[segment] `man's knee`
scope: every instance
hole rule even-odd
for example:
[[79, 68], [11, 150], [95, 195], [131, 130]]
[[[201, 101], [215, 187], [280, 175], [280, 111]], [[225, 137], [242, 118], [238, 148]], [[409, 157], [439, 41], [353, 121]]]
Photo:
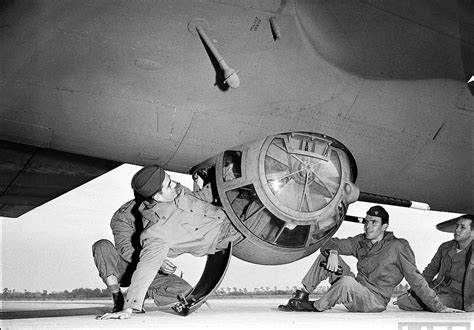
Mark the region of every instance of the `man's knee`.
[[163, 288], [166, 293], [169, 294], [173, 295], [182, 294], [186, 295], [192, 291], [193, 287], [186, 281], [181, 278], [178, 277], [172, 281], [169, 281], [165, 287]]
[[191, 285], [184, 280], [178, 277], [177, 277], [160, 284], [154, 287], [150, 287], [148, 291], [148, 297], [152, 298], [157, 306], [163, 306], [178, 301], [178, 296], [185, 296], [189, 294], [193, 289]]
[[185, 295], [190, 292], [193, 288], [187, 281], [180, 277], [173, 274], [167, 276], [168, 279], [163, 286], [165, 291], [169, 293], [176, 294], [185, 294]]
[[350, 288], [354, 287], [359, 283], [351, 276], [343, 276], [339, 278], [333, 285], [336, 285], [341, 287]]
[[327, 272], [324, 268], [320, 266], [321, 261], [325, 261], [327, 257], [326, 258], [323, 254], [319, 254], [308, 271], [304, 277], [301, 282], [306, 291], [313, 292], [321, 281], [327, 278]]
[[397, 297], [396, 305], [401, 309], [403, 310], [410, 311], [422, 310], [424, 309], [417, 301], [414, 297], [412, 297], [408, 292], [403, 294], [402, 294]]
[[326, 256], [321, 253], [319, 254], [318, 255], [315, 261], [315, 262], [317, 265], [318, 266], [319, 266], [321, 261], [325, 261], [327, 260], [327, 256]]
[[401, 309], [404, 310], [411, 310], [410, 306], [411, 306], [408, 294], [404, 294], [397, 297], [396, 305]]
[[101, 239], [97, 241], [92, 245], [92, 252], [94, 256], [98, 253], [102, 252], [103, 251], [107, 251], [112, 249], [115, 250], [115, 248], [114, 246], [109, 240], [105, 239]]
[[165, 296], [171, 296], [175, 297], [179, 294], [183, 294], [185, 295], [189, 293], [193, 288], [189, 283], [180, 277], [173, 274], [168, 275], [158, 275], [154, 280], [151, 285], [149, 289], [155, 294]]

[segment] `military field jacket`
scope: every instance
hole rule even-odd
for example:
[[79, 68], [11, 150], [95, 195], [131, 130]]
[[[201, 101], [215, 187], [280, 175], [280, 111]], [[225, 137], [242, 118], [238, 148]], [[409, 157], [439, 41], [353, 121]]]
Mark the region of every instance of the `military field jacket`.
[[386, 232], [382, 240], [372, 245], [371, 241], [365, 238], [364, 234], [344, 239], [331, 238], [321, 247], [321, 251], [336, 250], [342, 255], [352, 255], [358, 259], [357, 266], [358, 274], [356, 280], [378, 296], [380, 297], [380, 301], [387, 305], [390, 300], [394, 289], [401, 281], [405, 277], [407, 281], [415, 292], [431, 310], [436, 312], [441, 311], [445, 306], [441, 302], [434, 291], [429, 287], [427, 282], [416, 268], [414, 254], [408, 242], [404, 239], [400, 239], [395, 237], [392, 232]]
[[221, 224], [228, 220], [222, 209], [209, 203], [212, 199], [212, 192], [207, 188], [195, 194], [185, 187], [173, 202], [159, 203], [152, 205], [142, 204], [139, 209], [143, 216], [144, 229], [140, 239], [143, 246], [137, 268], [132, 277], [131, 285], [128, 290], [124, 308], [141, 309], [147, 290], [157, 271], [161, 266], [166, 257], [175, 257], [185, 253], [189, 253], [195, 256], [202, 256], [215, 253]]
[[[422, 274], [426, 280], [430, 283], [432, 282], [432, 286], [436, 287], [442, 283], [449, 272], [451, 267], [451, 261], [456, 251], [457, 241], [451, 240], [440, 245], [440, 246], [431, 261], [424, 270]], [[474, 311], [474, 259], [472, 252], [474, 242], [471, 242], [466, 256], [466, 260], [464, 265], [465, 269], [464, 279], [462, 284], [463, 306], [465, 311]]]
[[141, 248], [139, 240], [139, 236], [136, 232], [136, 219], [131, 210], [135, 207], [135, 200], [131, 200], [121, 206], [119, 210], [116, 211], [112, 217], [110, 224], [114, 238], [116, 249], [122, 259], [129, 263], [138, 262], [138, 252]]

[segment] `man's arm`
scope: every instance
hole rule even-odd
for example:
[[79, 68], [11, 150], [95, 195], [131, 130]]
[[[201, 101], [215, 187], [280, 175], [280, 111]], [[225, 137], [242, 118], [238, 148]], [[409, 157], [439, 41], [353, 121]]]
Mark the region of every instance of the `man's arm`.
[[355, 255], [356, 247], [358, 241], [358, 237], [352, 237], [344, 239], [331, 238], [322, 246], [320, 250], [323, 255], [327, 255], [327, 264], [326, 269], [332, 272], [336, 272], [338, 268], [339, 264], [339, 254], [344, 255]]
[[434, 290], [430, 288], [427, 282], [416, 267], [414, 253], [409, 245], [406, 241], [401, 241], [399, 255], [399, 265], [403, 274], [410, 286], [416, 294], [431, 311], [436, 312], [444, 312], [448, 311], [446, 306], [441, 302]]
[[115, 215], [112, 219], [110, 224], [114, 238], [116, 248], [122, 259], [130, 263], [132, 262], [132, 257], [136, 250], [132, 243], [132, 237], [136, 230], [133, 215], [120, 214], [122, 215]]
[[324, 243], [320, 250], [324, 255], [328, 255], [332, 251], [337, 251], [338, 254], [343, 255], [349, 255], [356, 256], [356, 251], [357, 245], [360, 240], [359, 234], [358, 236], [343, 239], [333, 238], [329, 239], [326, 243]]
[[440, 246], [437, 251], [436, 253], [430, 262], [423, 271], [422, 274], [425, 279], [428, 283], [430, 283], [438, 273], [440, 269], [441, 263], [441, 246]]
[[198, 198], [202, 200], [210, 203], [213, 202], [213, 196], [211, 186], [211, 184], [209, 183], [201, 189], [195, 192], [192, 192], [193, 195]]

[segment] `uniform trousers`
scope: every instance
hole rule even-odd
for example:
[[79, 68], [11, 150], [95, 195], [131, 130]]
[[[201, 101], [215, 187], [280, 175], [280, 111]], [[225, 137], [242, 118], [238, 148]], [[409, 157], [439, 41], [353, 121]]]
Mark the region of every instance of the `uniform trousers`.
[[[98, 241], [93, 245], [92, 249], [94, 261], [99, 272], [99, 275], [106, 284], [106, 278], [113, 275], [118, 279], [118, 282], [121, 287], [128, 287], [133, 273], [136, 268], [136, 263], [130, 263], [122, 259], [113, 244], [108, 240], [103, 239]], [[185, 295], [191, 291], [192, 287], [183, 279], [173, 274], [165, 274], [158, 272], [152, 282], [147, 292], [147, 297], [152, 298], [157, 306], [161, 306], [177, 302], [177, 295]]]
[[[448, 307], [463, 310], [463, 298], [461, 293], [455, 291], [444, 285], [441, 285], [435, 289], [435, 290], [439, 298], [444, 305]], [[397, 304], [400, 309], [410, 311], [424, 311], [429, 309], [414, 292], [410, 291], [397, 297]]]
[[349, 267], [340, 256], [338, 261], [343, 270], [342, 275], [338, 276], [331, 272], [320, 266], [321, 261], [326, 261], [327, 257], [319, 255], [301, 282], [308, 292], [313, 292], [321, 281], [328, 279], [331, 285], [328, 291], [318, 300], [314, 301], [314, 306], [317, 310], [322, 311], [329, 309], [339, 303], [343, 304], [350, 312], [380, 312], [386, 310], [386, 305], [380, 297], [358, 282]]

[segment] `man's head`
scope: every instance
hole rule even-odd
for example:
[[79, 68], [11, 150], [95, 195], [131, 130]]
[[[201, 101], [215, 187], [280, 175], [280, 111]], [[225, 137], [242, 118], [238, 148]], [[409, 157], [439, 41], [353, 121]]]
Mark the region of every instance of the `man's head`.
[[467, 242], [473, 239], [474, 235], [472, 228], [472, 225], [474, 217], [473, 215], [463, 215], [456, 220], [456, 223], [454, 231], [454, 240], [458, 242], [458, 243], [462, 243]]
[[179, 192], [179, 184], [171, 180], [168, 174], [158, 165], [151, 165], [143, 168], [136, 173], [133, 177], [131, 183], [132, 188], [135, 192], [137, 194], [141, 196], [146, 200], [154, 200], [160, 202], [166, 202], [173, 201]]
[[382, 239], [386, 230], [388, 226], [389, 219], [389, 215], [383, 207], [377, 205], [370, 208], [367, 212], [364, 222], [364, 230], [366, 238], [372, 241], [373, 243]]

